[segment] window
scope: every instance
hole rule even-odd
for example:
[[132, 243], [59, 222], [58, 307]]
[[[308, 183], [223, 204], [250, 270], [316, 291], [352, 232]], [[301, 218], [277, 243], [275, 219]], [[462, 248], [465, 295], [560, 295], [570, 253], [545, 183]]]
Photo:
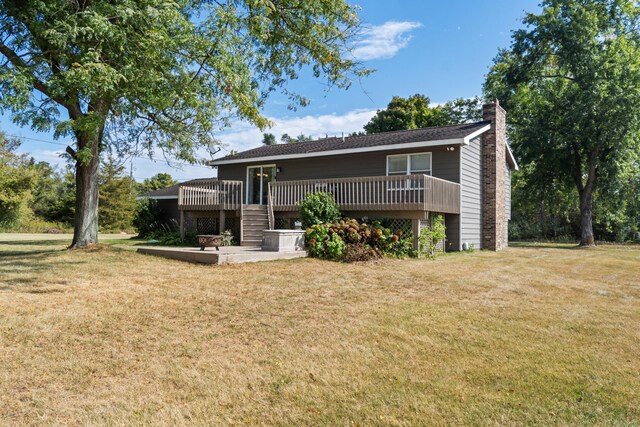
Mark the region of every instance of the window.
[[431, 175], [431, 153], [418, 153], [414, 154], [391, 155], [387, 156], [387, 176], [400, 175], [422, 174]]

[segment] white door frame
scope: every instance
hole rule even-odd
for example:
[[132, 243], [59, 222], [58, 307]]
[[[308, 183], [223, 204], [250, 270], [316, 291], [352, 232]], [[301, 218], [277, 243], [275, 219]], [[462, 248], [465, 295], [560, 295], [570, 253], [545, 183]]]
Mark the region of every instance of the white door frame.
[[[252, 168], [260, 168], [260, 173], [263, 174], [263, 168], [274, 168], [273, 180], [275, 180], [277, 171], [276, 164], [266, 164], [264, 165], [252, 165], [246, 167], [246, 195], [245, 199], [247, 203], [245, 204], [254, 204], [252, 203], [248, 203], [250, 199], [249, 198], [249, 170]], [[264, 176], [261, 176], [260, 183], [260, 201], [261, 201], [260, 205], [265, 204], [267, 202], [262, 200], [264, 180]]]

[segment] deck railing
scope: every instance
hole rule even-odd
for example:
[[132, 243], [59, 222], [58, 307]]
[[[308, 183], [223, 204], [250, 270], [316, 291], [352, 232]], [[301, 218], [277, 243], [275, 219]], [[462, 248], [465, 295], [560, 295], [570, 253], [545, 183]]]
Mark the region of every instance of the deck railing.
[[243, 181], [206, 180], [193, 184], [180, 186], [178, 205], [181, 210], [236, 210], [242, 208], [243, 200]]
[[290, 181], [277, 181], [269, 184], [270, 188], [271, 201], [274, 211], [295, 211], [299, 201], [303, 200], [307, 194], [321, 191], [331, 193], [342, 211], [379, 211], [420, 210], [447, 213], [460, 213], [460, 184], [425, 175], [400, 175], [398, 176], [386, 176], [330, 179]]

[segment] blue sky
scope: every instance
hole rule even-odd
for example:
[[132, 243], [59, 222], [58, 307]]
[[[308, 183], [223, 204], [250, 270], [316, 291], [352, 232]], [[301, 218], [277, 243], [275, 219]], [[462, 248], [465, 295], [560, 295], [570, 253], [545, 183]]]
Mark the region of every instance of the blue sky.
[[[377, 70], [374, 74], [353, 85], [347, 92], [334, 89], [327, 93], [322, 81], [304, 78], [291, 83], [289, 87], [309, 97], [311, 104], [294, 112], [287, 109], [287, 104], [276, 96], [266, 105], [265, 113], [276, 125], [271, 131], [278, 139], [283, 132], [294, 136], [302, 133], [315, 136], [334, 135], [361, 130], [378, 108], [384, 108], [393, 95], [406, 97], [419, 92], [429, 96], [434, 104], [457, 98], [479, 96], [485, 76], [498, 50], [509, 46], [511, 31], [521, 27], [521, 19], [525, 12], [539, 11], [538, 0], [397, 0], [372, 0], [359, 2], [364, 31], [353, 52], [369, 67]], [[21, 149], [37, 159], [59, 164], [64, 163], [58, 156], [64, 146], [34, 140], [70, 143], [66, 139], [54, 141], [52, 135], [18, 127], [6, 115], [0, 117], [0, 128], [9, 134], [34, 139], [24, 139]], [[177, 180], [214, 176], [216, 171], [200, 166], [172, 166], [164, 162], [145, 159], [133, 159], [133, 176], [140, 180], [161, 171], [171, 173]], [[223, 155], [232, 149], [243, 150], [261, 145], [261, 131], [244, 123], [239, 122], [218, 135], [224, 148], [218, 156]]]

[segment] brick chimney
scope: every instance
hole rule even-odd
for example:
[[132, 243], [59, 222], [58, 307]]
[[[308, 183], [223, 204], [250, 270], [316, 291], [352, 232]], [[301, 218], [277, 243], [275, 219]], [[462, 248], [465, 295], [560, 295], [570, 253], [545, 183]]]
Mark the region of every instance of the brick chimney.
[[483, 188], [482, 248], [489, 250], [502, 250], [508, 246], [508, 224], [506, 208], [506, 112], [499, 104], [498, 100], [483, 106], [483, 119], [491, 122], [491, 129], [482, 135]]

